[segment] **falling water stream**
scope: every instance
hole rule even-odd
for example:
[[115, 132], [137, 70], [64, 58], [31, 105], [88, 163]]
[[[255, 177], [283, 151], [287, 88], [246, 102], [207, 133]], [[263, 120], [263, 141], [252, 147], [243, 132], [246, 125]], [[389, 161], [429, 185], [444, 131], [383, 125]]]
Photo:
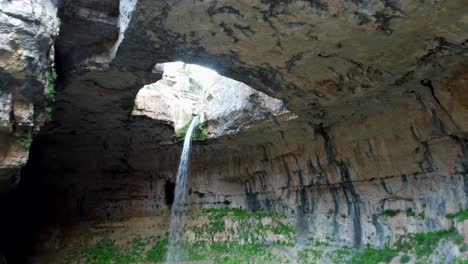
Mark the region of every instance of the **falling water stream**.
[[172, 207], [170, 230], [170, 234], [166, 262], [172, 263], [181, 261], [183, 259], [184, 251], [182, 245], [182, 237], [184, 233], [184, 229], [186, 220], [186, 210], [187, 190], [188, 188], [187, 183], [187, 179], [189, 168], [189, 162], [191, 141], [193, 130], [198, 126], [199, 120], [199, 116], [193, 117], [193, 119], [186, 133], [183, 146], [183, 150], [180, 158], [180, 162], [176, 179], [176, 184], [174, 197], [174, 201]]

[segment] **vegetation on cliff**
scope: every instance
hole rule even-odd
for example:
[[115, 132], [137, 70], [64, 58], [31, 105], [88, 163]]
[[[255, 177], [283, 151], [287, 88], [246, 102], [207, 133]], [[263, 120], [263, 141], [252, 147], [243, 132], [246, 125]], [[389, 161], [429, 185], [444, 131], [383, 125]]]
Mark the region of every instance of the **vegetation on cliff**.
[[[287, 216], [279, 213], [262, 211], [253, 212], [245, 210], [225, 208], [221, 209], [201, 209], [192, 213], [186, 228], [183, 248], [185, 252], [184, 261], [212, 261], [217, 264], [258, 263], [295, 263], [307, 264], [330, 263], [368, 264], [389, 263], [396, 258], [402, 263], [408, 263], [412, 260], [419, 264], [430, 263], [435, 259], [448, 257], [440, 250], [446, 244], [456, 245], [461, 252], [466, 251], [468, 247], [454, 228], [432, 232], [409, 234], [400, 237], [396, 243], [387, 245], [382, 248], [374, 248], [367, 246], [363, 249], [359, 250], [346, 246], [330, 238], [325, 239], [311, 238], [302, 246], [296, 245], [296, 229]], [[167, 235], [153, 236], [134, 235], [130, 240], [124, 241], [115, 238], [112, 233], [105, 233], [96, 236], [91, 235], [87, 242], [77, 245], [67, 253], [69, 263], [100, 263], [104, 264], [119, 263], [161, 263], [165, 261], [167, 252]], [[466, 263], [462, 258], [452, 258], [453, 263]], [[463, 216], [463, 211], [453, 215], [453, 218]]]
[[[208, 133], [204, 125], [203, 124], [199, 124], [194, 130], [192, 135], [192, 139], [195, 140], [203, 140], [207, 138], [208, 137]], [[193, 119], [193, 117], [190, 118], [190, 119], [183, 127], [176, 131], [176, 140], [179, 141], [183, 141], [187, 132], [188, 129]]]

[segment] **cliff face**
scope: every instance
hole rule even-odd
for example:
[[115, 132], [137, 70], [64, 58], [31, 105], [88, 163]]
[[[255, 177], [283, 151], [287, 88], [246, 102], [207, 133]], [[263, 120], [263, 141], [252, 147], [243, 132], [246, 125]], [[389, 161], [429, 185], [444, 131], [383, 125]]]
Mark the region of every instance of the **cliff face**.
[[0, 94], [1, 107], [0, 112], [0, 192], [4, 192], [18, 183], [21, 169], [27, 162], [29, 147], [32, 141], [32, 136], [37, 133], [46, 118], [45, 113], [47, 109], [47, 98], [51, 100], [51, 90], [48, 94], [47, 86], [50, 82], [47, 77], [52, 74], [53, 64], [53, 54], [52, 47], [54, 39], [58, 32], [58, 21], [56, 16], [57, 8], [51, 1], [0, 1], [0, 81], [1, 85]]
[[[97, 1], [62, 1], [58, 14], [61, 19], [61, 33], [57, 41], [57, 61], [64, 74], [54, 109], [54, 122], [42, 130], [34, 144], [27, 176], [50, 195], [49, 205], [73, 220], [155, 215], [167, 209], [166, 197], [172, 194], [166, 183], [174, 180], [181, 145], [173, 144], [174, 128], [161, 120], [131, 115], [138, 89], [162, 77], [154, 68], [157, 63], [179, 60], [209, 66], [225, 76], [233, 78], [283, 102], [292, 115], [267, 115], [240, 130], [219, 129], [217, 138], [195, 143], [192, 160], [190, 202], [207, 207], [240, 207], [252, 210], [265, 209], [287, 213], [301, 233], [322, 238], [329, 237], [359, 247], [368, 244], [381, 246], [403, 233], [427, 231], [448, 228], [452, 223], [444, 216], [468, 207], [468, 105], [466, 100], [468, 43], [467, 7], [464, 1], [196, 1], [159, 1], [145, 0]], [[46, 53], [40, 53], [42, 60], [32, 77], [45, 76]], [[245, 121], [235, 121], [227, 115], [215, 120], [220, 127], [224, 121], [243, 126]], [[401, 212], [391, 218], [385, 217], [385, 211]], [[50, 44], [53, 34], [49, 32], [44, 42]], [[23, 84], [27, 78], [14, 77]]]

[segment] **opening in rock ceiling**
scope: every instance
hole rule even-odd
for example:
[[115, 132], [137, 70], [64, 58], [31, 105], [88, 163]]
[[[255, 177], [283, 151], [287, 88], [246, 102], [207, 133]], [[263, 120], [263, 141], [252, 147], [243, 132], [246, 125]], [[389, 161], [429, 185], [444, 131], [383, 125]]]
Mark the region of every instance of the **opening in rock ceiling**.
[[271, 119], [277, 116], [290, 113], [282, 101], [258, 91], [241, 82], [222, 76], [215, 71], [201, 66], [182, 62], [171, 62], [156, 65], [154, 70], [162, 72], [162, 79], [157, 82], [144, 86], [137, 95], [132, 115], [146, 116], [156, 120], [165, 121], [172, 124], [176, 132], [176, 139], [181, 140], [193, 116], [200, 115], [201, 124], [194, 134], [194, 138], [199, 140], [237, 133], [251, 123], [265, 119]]

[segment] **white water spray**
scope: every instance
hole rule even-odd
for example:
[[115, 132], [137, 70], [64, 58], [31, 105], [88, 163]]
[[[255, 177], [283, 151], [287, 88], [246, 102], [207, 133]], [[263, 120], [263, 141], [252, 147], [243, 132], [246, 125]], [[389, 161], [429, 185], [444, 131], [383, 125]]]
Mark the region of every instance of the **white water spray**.
[[170, 234], [166, 262], [178, 262], [182, 260], [185, 253], [182, 246], [182, 238], [184, 233], [184, 229], [186, 221], [186, 204], [188, 187], [187, 184], [187, 177], [189, 169], [189, 163], [191, 140], [194, 129], [198, 126], [199, 120], [199, 116], [193, 117], [193, 119], [186, 133], [184, 141], [183, 150], [181, 156], [176, 179], [176, 184], [174, 197], [174, 201], [172, 207], [171, 219]]

